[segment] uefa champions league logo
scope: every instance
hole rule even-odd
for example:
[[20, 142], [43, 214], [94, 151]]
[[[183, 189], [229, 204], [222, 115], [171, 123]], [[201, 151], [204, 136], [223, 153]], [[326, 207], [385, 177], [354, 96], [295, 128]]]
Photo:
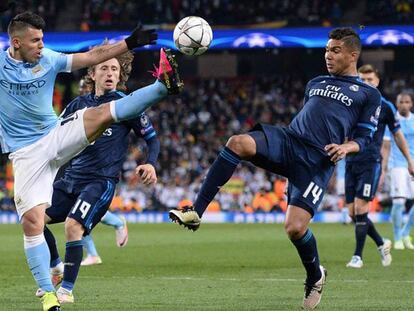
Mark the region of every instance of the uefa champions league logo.
[[384, 30], [379, 32], [377, 32], [367, 37], [365, 41], [367, 45], [376, 44], [386, 45], [389, 44], [395, 45], [406, 44], [413, 44], [414, 42], [414, 37], [411, 35], [405, 32], [397, 30], [389, 29], [388, 30]]
[[233, 47], [246, 47], [251, 48], [256, 47], [265, 48], [278, 47], [282, 45], [281, 41], [275, 37], [264, 33], [252, 33], [245, 35], [238, 38], [233, 42]]

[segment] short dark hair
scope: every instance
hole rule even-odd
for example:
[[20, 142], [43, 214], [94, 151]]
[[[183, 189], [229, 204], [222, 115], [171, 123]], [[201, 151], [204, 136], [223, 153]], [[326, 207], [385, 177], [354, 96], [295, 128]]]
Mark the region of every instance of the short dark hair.
[[8, 26], [8, 32], [9, 36], [10, 36], [17, 31], [23, 30], [24, 29], [30, 27], [37, 29], [42, 30], [46, 27], [44, 19], [40, 16], [31, 12], [27, 11], [17, 15], [11, 20]]
[[360, 52], [361, 50], [361, 41], [359, 35], [352, 28], [348, 27], [343, 27], [345, 28], [337, 28], [330, 31], [329, 35], [329, 39], [339, 40], [343, 41], [346, 46], [351, 48]]
[[366, 64], [358, 68], [358, 73], [367, 74], [371, 73], [375, 73], [375, 74], [379, 79], [380, 77], [378, 70], [372, 65], [370, 64]]

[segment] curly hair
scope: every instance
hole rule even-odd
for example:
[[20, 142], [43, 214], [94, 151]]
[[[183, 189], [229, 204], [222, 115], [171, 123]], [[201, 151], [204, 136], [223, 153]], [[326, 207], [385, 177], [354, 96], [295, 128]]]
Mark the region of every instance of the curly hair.
[[[126, 83], [129, 78], [132, 68], [131, 64], [133, 60], [134, 56], [131, 51], [127, 51], [127, 52], [115, 57], [120, 65], [120, 79], [116, 87], [117, 90], [124, 91], [126, 90]], [[85, 83], [89, 89], [93, 92], [95, 91], [95, 82], [92, 78], [92, 75], [97, 65], [94, 65], [87, 68], [87, 74], [84, 78]], [[101, 45], [105, 45], [109, 44], [107, 38]]]

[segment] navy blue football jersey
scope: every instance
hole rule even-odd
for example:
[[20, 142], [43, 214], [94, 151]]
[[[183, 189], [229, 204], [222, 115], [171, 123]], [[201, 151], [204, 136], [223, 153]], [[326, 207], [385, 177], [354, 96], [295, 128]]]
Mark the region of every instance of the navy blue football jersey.
[[289, 132], [299, 138], [303, 141], [316, 147], [322, 151], [326, 145], [333, 143], [338, 144], [343, 144], [347, 138], [351, 137], [360, 147], [361, 152], [367, 144], [372, 141], [373, 134], [376, 129], [381, 108], [381, 97], [380, 93], [377, 89], [366, 84], [357, 77], [351, 76], [319, 76], [308, 82], [305, 92], [304, 105], [302, 109], [294, 118], [288, 128]]
[[381, 148], [385, 130], [387, 125], [389, 129], [393, 134], [400, 129], [400, 124], [396, 116], [397, 111], [393, 104], [385, 99], [386, 98], [381, 97], [381, 111], [378, 122], [377, 130], [374, 134], [372, 142], [361, 152], [347, 156], [347, 162], [361, 162], [368, 161], [381, 162]]
[[[65, 171], [64, 179], [92, 179], [102, 177], [118, 180], [122, 165], [125, 160], [129, 142], [128, 135], [132, 129], [136, 135], [148, 141], [156, 137], [156, 133], [148, 116], [144, 113], [137, 118], [118, 123], [114, 123], [108, 128], [104, 132], [95, 142], [90, 145], [78, 155], [71, 160]], [[69, 103], [62, 114], [65, 117], [78, 110], [87, 107], [92, 107], [124, 97], [124, 93], [118, 91], [114, 91], [98, 97], [93, 94], [79, 96]]]

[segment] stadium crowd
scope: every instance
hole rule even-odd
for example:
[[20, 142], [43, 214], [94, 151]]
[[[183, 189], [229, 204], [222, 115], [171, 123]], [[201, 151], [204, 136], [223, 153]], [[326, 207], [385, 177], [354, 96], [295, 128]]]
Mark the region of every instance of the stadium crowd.
[[[390, 24], [414, 23], [413, 0], [378, 0], [351, 1], [341, 0], [328, 1], [312, 0], [303, 1], [295, 0], [291, 1], [283, 0], [278, 1], [216, 0], [212, 1], [204, 0], [191, 1], [187, 0], [159, 1], [103, 0], [76, 0], [69, 2], [65, 0], [15, 0], [11, 8], [2, 18], [2, 28], [4, 32], [12, 16], [26, 10], [30, 10], [42, 16], [48, 21], [47, 30], [59, 31], [63, 30], [82, 31], [105, 30], [123, 30], [135, 28], [138, 20], [145, 24], [166, 24], [173, 25], [183, 17], [191, 15], [198, 15], [203, 17], [212, 25], [247, 25], [258, 24], [279, 26], [333, 26], [355, 24], [376, 24], [379, 20], [383, 23]], [[66, 16], [69, 12], [72, 16], [76, 16], [75, 20]]]
[[[146, 154], [145, 143], [136, 139], [131, 135], [130, 151], [124, 164], [120, 183], [117, 189], [117, 193], [111, 209], [121, 211], [166, 210], [194, 199], [202, 179], [221, 147], [232, 134], [246, 131], [258, 122], [286, 125], [301, 107], [306, 78], [297, 76], [279, 77], [231, 79], [199, 79], [186, 81], [186, 87], [182, 95], [168, 99], [153, 107], [148, 113], [157, 131], [161, 144], [161, 151], [157, 165], [158, 179], [157, 185], [150, 188], [140, 185], [134, 172], [136, 165], [145, 161]], [[284, 192], [285, 180], [243, 163], [232, 179], [219, 194], [216, 201], [210, 206], [210, 210], [279, 211], [284, 211], [286, 207]], [[13, 210], [12, 192], [13, 184], [12, 170], [4, 155], [1, 159], [4, 175], [0, 179], [0, 210]], [[397, 93], [403, 90], [414, 91], [414, 76], [399, 75], [385, 78], [382, 90], [386, 97], [394, 100]], [[335, 179], [333, 178], [324, 202], [320, 208], [324, 210], [336, 210], [341, 204], [341, 198], [336, 195]]]

